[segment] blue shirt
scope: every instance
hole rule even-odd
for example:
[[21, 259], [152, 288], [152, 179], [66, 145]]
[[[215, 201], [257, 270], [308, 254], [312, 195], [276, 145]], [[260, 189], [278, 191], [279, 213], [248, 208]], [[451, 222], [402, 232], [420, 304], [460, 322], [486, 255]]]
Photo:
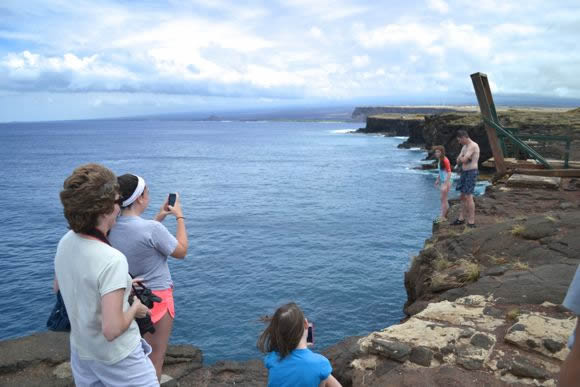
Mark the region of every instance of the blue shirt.
[[[564, 306], [578, 316], [580, 316], [580, 265], [576, 271], [575, 275], [570, 285], [567, 293], [565, 298], [563, 302], [563, 306]], [[571, 348], [574, 342], [575, 336], [575, 332], [573, 332], [569, 340], [568, 345]]]
[[313, 352], [309, 349], [296, 349], [280, 361], [278, 352], [272, 352], [265, 356], [264, 363], [269, 372], [268, 383], [268, 387], [280, 387], [284, 386], [293, 387], [316, 387], [331, 374], [332, 368], [328, 359], [321, 355]]

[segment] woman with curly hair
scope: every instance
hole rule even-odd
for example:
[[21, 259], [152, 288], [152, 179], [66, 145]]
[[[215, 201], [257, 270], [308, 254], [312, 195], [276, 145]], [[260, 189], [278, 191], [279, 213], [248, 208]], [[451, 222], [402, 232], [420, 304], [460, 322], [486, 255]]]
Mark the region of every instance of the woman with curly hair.
[[141, 338], [135, 318], [141, 318], [149, 314], [149, 310], [136, 297], [130, 306], [128, 301], [132, 287], [132, 280], [128, 273], [127, 260], [121, 252], [110, 246], [106, 236], [114, 224], [120, 210], [120, 199], [116, 177], [109, 169], [97, 164], [88, 164], [77, 168], [65, 181], [60, 196], [70, 230], [59, 242], [55, 258], [56, 280], [64, 301], [71, 324], [70, 344], [71, 348], [71, 366], [76, 386], [106, 385], [111, 386], [159, 386], [153, 365], [148, 356], [152, 348]]

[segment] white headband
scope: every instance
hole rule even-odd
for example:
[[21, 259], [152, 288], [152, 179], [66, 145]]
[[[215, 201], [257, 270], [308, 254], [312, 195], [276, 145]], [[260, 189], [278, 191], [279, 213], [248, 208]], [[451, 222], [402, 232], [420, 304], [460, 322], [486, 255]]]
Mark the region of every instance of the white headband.
[[122, 203], [122, 207], [127, 207], [137, 200], [138, 197], [143, 194], [145, 187], [145, 180], [139, 176], [134, 175], [136, 176], [138, 180], [138, 184], [135, 190], [131, 196]]

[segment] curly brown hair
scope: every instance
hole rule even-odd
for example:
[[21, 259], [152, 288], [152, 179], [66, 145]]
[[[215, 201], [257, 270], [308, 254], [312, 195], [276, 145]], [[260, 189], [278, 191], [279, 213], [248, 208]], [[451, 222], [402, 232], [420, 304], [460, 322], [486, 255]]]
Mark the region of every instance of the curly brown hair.
[[76, 168], [70, 176], [64, 181], [63, 189], [60, 193], [60, 198], [64, 208], [64, 215], [68, 222], [69, 226], [74, 232], [81, 233], [87, 233], [94, 229], [97, 225], [99, 216], [112, 213], [114, 210], [115, 201], [119, 188], [115, 174], [107, 168], [98, 164], [90, 163]]
[[274, 315], [271, 319], [269, 326], [265, 329], [259, 338], [257, 346], [261, 352], [266, 353], [274, 351], [278, 352], [281, 359], [290, 354], [298, 345], [303, 335], [305, 318], [303, 312], [296, 303], [288, 303], [277, 309]]

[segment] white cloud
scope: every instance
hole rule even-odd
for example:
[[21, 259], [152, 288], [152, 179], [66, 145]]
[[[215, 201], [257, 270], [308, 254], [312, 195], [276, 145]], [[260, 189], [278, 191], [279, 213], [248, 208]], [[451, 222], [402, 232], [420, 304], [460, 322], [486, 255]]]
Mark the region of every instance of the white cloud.
[[310, 35], [316, 39], [321, 39], [323, 36], [322, 30], [319, 28], [314, 26], [312, 27], [311, 27], [309, 31]]
[[522, 24], [509, 23], [505, 23], [493, 27], [492, 33], [498, 35], [506, 35], [511, 36], [515, 35], [528, 36], [537, 34], [542, 32], [543, 29], [532, 25]]
[[[124, 109], [130, 110], [131, 102], [151, 105], [155, 101], [164, 101], [159, 107], [166, 109], [217, 100], [229, 104], [238, 100], [273, 101], [288, 99], [326, 98], [330, 99], [372, 96], [390, 96], [395, 104], [397, 96], [415, 95], [419, 99], [431, 98], [439, 92], [463, 97], [472, 94], [469, 73], [476, 71], [486, 71], [502, 93], [529, 93], [580, 98], [580, 79], [576, 75], [580, 62], [577, 41], [580, 11], [575, 1], [563, 0], [555, 4], [534, 0], [523, 3], [515, 0], [416, 0], [406, 4], [361, 3], [353, 0], [281, 0], [277, 2], [216, 0], [166, 0], [162, 6], [154, 2], [127, 2], [123, 0], [30, 0], [26, 1], [4, 0], [0, 6], [0, 105], [17, 101], [22, 105], [27, 97], [36, 104], [48, 103], [48, 96], [32, 97], [38, 93], [45, 93], [54, 100], [50, 109], [57, 108], [65, 99], [64, 94], [92, 96], [66, 99], [68, 104], [85, 99], [87, 107], [112, 108], [125, 101]], [[75, 108], [61, 108], [66, 113]]]
[[360, 6], [357, 2], [351, 2], [343, 0], [319, 0], [315, 1], [307, 0], [282, 0], [281, 3], [288, 7], [299, 9], [301, 14], [316, 16], [323, 20], [332, 21], [338, 20], [360, 15], [368, 11], [368, 7], [364, 6]]
[[352, 61], [353, 66], [356, 68], [360, 68], [365, 67], [370, 63], [370, 59], [368, 55], [364, 55], [360, 56], [353, 56]]
[[375, 48], [387, 45], [399, 45], [409, 43], [414, 43], [421, 46], [427, 46], [439, 38], [430, 27], [415, 23], [405, 24], [392, 24], [368, 30], [364, 25], [359, 25], [355, 26], [356, 39], [366, 48]]
[[427, 3], [428, 8], [436, 11], [442, 14], [444, 14], [448, 13], [449, 9], [449, 7], [446, 1], [442, 0], [428, 0]]
[[363, 47], [370, 48], [378, 48], [386, 46], [409, 44], [415, 45], [429, 53], [436, 55], [441, 55], [445, 49], [457, 49], [475, 55], [487, 55], [491, 48], [491, 40], [482, 32], [478, 32], [472, 25], [466, 24], [458, 25], [450, 21], [445, 21], [440, 24], [431, 26], [414, 23], [391, 24], [373, 29], [369, 30], [361, 25], [355, 26], [355, 31], [356, 37]]

